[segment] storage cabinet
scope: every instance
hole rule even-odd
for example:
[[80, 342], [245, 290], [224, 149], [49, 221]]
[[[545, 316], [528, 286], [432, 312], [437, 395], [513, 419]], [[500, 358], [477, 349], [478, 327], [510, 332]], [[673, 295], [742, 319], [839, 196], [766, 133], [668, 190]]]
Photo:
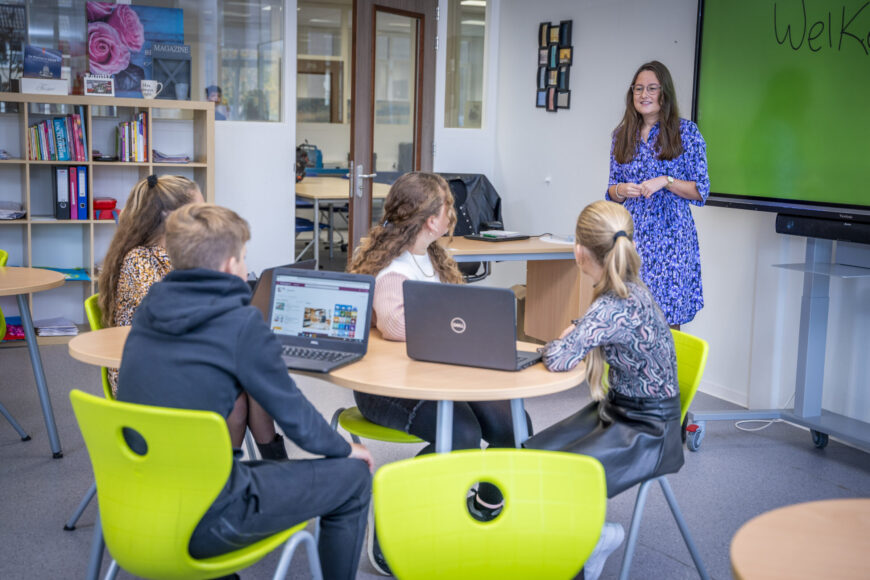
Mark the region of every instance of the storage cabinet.
[[[79, 96], [64, 96], [0, 93], [0, 148], [8, 152], [10, 159], [0, 159], [0, 201], [19, 203], [27, 215], [18, 220], [0, 220], [0, 247], [9, 252], [8, 266], [83, 268], [87, 275], [83, 281], [68, 280], [65, 286], [30, 297], [34, 318], [64, 316], [78, 323], [84, 322], [83, 300], [97, 291], [96, 274], [117, 226], [113, 220], [95, 220], [93, 197], [112, 197], [118, 200], [117, 208], [123, 209], [132, 186], [139, 180], [153, 173], [182, 175], [196, 181], [207, 201], [214, 202], [214, 104], [203, 102]], [[82, 111], [86, 142], [87, 161], [45, 161], [28, 159], [28, 133], [30, 127], [42, 121], [70, 115]], [[87, 220], [59, 220], [55, 218], [56, 187], [53, 176], [57, 167], [86, 167], [88, 197]], [[116, 155], [116, 135], [118, 124], [139, 118], [140, 113], [146, 113], [147, 162], [95, 161], [92, 154], [95, 149], [106, 155]], [[152, 148], [171, 155], [188, 155], [190, 163], [153, 163]], [[0, 306], [8, 316], [18, 311], [13, 302], [2, 301]]]

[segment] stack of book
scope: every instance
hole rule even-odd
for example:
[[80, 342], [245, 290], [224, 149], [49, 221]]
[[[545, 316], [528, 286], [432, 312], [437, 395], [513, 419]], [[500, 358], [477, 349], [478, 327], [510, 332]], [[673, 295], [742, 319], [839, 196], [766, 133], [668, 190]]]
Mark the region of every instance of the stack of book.
[[167, 154], [155, 149], [152, 151], [154, 163], [190, 163], [190, 157], [185, 154]]
[[148, 162], [148, 146], [147, 113], [139, 112], [134, 121], [120, 123], [117, 129], [116, 149], [118, 153], [119, 160], [123, 162]]
[[28, 159], [33, 160], [58, 161], [87, 161], [86, 132], [84, 110], [83, 106], [78, 106], [76, 113], [63, 117], [57, 117], [40, 122], [30, 127], [28, 131]]
[[87, 166], [70, 166], [68, 167], [55, 167], [53, 175], [56, 198], [55, 209], [55, 218], [59, 220], [88, 220], [88, 202], [89, 194], [88, 189]]
[[78, 334], [78, 329], [72, 321], [62, 317], [34, 321], [37, 336], [73, 336]]

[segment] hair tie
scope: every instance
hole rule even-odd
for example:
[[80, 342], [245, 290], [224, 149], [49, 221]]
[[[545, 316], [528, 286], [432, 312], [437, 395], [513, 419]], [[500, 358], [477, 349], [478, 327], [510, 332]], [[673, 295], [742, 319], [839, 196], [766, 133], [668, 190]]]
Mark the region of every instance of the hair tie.
[[621, 237], [625, 237], [630, 239], [628, 235], [625, 231], [621, 230], [618, 230], [613, 236], [613, 246], [611, 247], [615, 246], [616, 241]]
[[388, 220], [384, 220], [382, 227], [385, 228], [389, 225], [389, 221]]
[[152, 188], [156, 186], [158, 182], [158, 177], [154, 174], [147, 176], [147, 181], [149, 188]]

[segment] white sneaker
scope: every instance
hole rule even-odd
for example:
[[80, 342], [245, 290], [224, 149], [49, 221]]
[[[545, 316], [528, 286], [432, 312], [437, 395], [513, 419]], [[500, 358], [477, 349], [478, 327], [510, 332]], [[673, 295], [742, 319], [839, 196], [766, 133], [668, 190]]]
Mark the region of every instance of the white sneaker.
[[624, 540], [625, 532], [623, 527], [620, 523], [605, 522], [599, 540], [584, 566], [584, 580], [597, 580], [601, 574], [604, 565], [609, 555], [619, 547]]

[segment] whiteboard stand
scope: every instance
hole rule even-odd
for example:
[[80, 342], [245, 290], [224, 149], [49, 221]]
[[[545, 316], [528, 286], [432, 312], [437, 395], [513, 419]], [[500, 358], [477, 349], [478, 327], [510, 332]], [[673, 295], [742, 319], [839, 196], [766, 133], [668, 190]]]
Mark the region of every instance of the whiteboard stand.
[[831, 277], [850, 278], [870, 277], [870, 246], [841, 243], [837, 254], [849, 255], [849, 264], [833, 263], [833, 241], [807, 237], [805, 262], [800, 264], [782, 264], [774, 266], [805, 273], [801, 305], [794, 409], [782, 409], [689, 413], [689, 426], [687, 430], [687, 447], [695, 452], [703, 439], [706, 421], [721, 420], [762, 420], [781, 419], [810, 429], [815, 447], [824, 448], [827, 444], [829, 435], [870, 452], [870, 423], [822, 410], [822, 397], [829, 302], [829, 285]]

